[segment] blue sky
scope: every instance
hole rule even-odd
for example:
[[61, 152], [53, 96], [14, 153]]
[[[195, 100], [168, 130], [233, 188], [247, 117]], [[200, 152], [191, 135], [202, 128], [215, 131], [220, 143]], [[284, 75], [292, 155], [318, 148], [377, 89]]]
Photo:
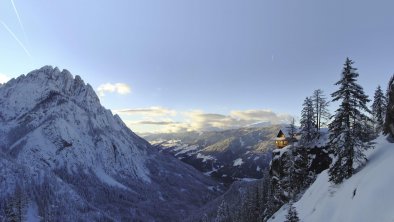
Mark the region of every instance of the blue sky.
[[98, 91], [103, 105], [119, 114], [132, 129], [138, 132], [189, 130], [194, 129], [200, 130], [235, 127], [256, 122], [285, 122], [292, 116], [299, 116], [302, 102], [314, 89], [321, 88], [328, 94], [336, 89], [333, 84], [339, 79], [343, 63], [347, 55], [354, 60], [360, 74], [360, 83], [370, 96], [379, 83], [385, 88], [387, 81], [394, 72], [394, 18], [392, 1], [377, 1], [337, 0], [327, 1], [305, 0], [292, 1], [286, 0], [219, 0], [111, 1], [107, 0], [63, 1], [39, 0], [32, 1], [10, 0], [0, 0], [0, 80], [6, 77], [15, 77], [45, 65], [51, 65], [71, 71], [75, 75], [79, 75]]

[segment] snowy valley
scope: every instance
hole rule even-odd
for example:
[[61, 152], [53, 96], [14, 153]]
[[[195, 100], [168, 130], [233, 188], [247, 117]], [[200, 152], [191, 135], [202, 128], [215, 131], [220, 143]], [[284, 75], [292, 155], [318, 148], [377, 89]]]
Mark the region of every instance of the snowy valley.
[[280, 128], [285, 126], [276, 125], [263, 127], [253, 127], [235, 129], [220, 131], [171, 133], [163, 134], [153, 134], [144, 136], [152, 145], [164, 153], [168, 153], [188, 164], [189, 164], [205, 174], [214, 178], [228, 185], [237, 180], [248, 180], [261, 179], [263, 176], [263, 171], [268, 167], [272, 157], [272, 150], [276, 149], [274, 140]]

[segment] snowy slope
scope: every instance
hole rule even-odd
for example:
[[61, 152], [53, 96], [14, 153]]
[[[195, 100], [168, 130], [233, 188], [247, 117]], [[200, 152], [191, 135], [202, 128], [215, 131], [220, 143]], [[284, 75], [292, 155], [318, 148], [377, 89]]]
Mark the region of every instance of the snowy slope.
[[49, 167], [54, 169], [67, 168], [70, 173], [77, 172], [79, 168], [101, 168], [112, 175], [116, 169], [131, 172], [135, 178], [150, 182], [149, 173], [144, 164], [148, 155], [149, 145], [134, 134], [128, 131], [118, 116], [113, 116], [111, 112], [100, 105], [99, 100], [91, 86], [84, 83], [79, 76], [74, 77], [67, 71], [63, 71], [47, 66], [24, 76], [12, 80], [0, 88], [1, 103], [0, 116], [4, 123], [0, 128], [4, 133], [0, 135], [1, 146], [5, 152], [9, 153], [22, 164], [32, 165], [38, 168]]
[[[75, 218], [67, 216], [72, 214], [76, 217], [83, 215], [91, 221], [112, 218], [112, 220], [175, 221], [219, 194], [212, 189], [217, 184], [191, 167], [168, 155], [161, 154], [146, 141], [129, 130], [118, 116], [101, 106], [99, 99], [90, 85], [84, 83], [79, 76], [73, 77], [68, 71], [46, 66], [0, 85], [0, 163], [9, 162], [0, 169], [0, 190], [5, 192], [0, 192], [0, 222], [2, 217], [2, 210], [8, 206], [1, 205], [5, 198], [14, 199], [17, 185], [26, 191], [26, 198], [31, 201], [29, 213], [35, 208], [34, 202], [38, 201], [37, 206], [41, 216], [49, 210], [47, 206], [60, 206], [49, 211], [54, 214], [66, 214], [58, 220], [65, 221]], [[44, 178], [48, 178], [48, 202], [40, 203], [35, 194], [42, 185]], [[67, 193], [74, 193], [73, 200], [60, 204], [61, 199], [67, 199]], [[64, 187], [64, 194], [59, 193], [55, 187]], [[45, 218], [51, 222], [51, 214]], [[89, 210], [99, 213], [90, 214]]]
[[[304, 194], [300, 200], [294, 204], [297, 210], [300, 220], [306, 222], [365, 222], [375, 221], [384, 222], [394, 221], [394, 194], [393, 190], [394, 178], [391, 171], [394, 167], [394, 144], [387, 142], [384, 137], [379, 137], [376, 141], [376, 148], [368, 152], [368, 161], [367, 165], [349, 179], [338, 185], [333, 185], [327, 180], [329, 179], [327, 170], [321, 173], [315, 181]], [[268, 220], [272, 222], [284, 222], [287, 213], [288, 205], [284, 205], [278, 212], [273, 215], [274, 219]]]

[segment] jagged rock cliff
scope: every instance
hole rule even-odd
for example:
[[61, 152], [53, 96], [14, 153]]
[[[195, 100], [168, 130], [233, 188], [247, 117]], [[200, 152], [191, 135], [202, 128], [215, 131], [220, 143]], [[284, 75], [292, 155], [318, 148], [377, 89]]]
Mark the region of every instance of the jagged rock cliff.
[[128, 129], [121, 119], [100, 105], [99, 99], [90, 85], [84, 83], [79, 76], [73, 77], [68, 71], [46, 66], [25, 75], [23, 75], [0, 86], [0, 191], [0, 221], [7, 220], [11, 217], [32, 215], [47, 221], [177, 221], [218, 195], [216, 183], [196, 170], [169, 155], [161, 154], [147, 142]]

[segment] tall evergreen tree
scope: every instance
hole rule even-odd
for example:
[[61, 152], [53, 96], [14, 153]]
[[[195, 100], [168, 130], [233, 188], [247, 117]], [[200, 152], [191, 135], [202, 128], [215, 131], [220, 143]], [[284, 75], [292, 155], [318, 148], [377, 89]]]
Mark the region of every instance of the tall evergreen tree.
[[291, 145], [288, 149], [288, 151], [282, 157], [284, 160], [283, 168], [283, 172], [284, 176], [278, 181], [278, 185], [277, 189], [280, 189], [283, 194], [286, 198], [286, 199], [290, 199], [292, 198], [294, 193], [295, 193], [295, 183], [294, 185], [293, 177], [295, 173], [295, 167], [294, 161], [295, 163], [295, 158], [294, 154], [295, 146]]
[[288, 135], [291, 139], [290, 143], [291, 142], [293, 142], [296, 134], [297, 132], [297, 130], [295, 124], [295, 120], [293, 117], [290, 123], [289, 126], [287, 126]]
[[328, 110], [328, 107], [329, 103], [326, 98], [326, 97], [321, 89], [318, 89], [314, 91], [312, 96], [311, 99], [313, 102], [315, 120], [317, 132], [320, 132], [320, 127], [325, 126], [330, 118], [330, 114]]
[[394, 74], [390, 79], [388, 85], [386, 95], [387, 101], [386, 114], [385, 121], [384, 125], [383, 132], [385, 135], [389, 134], [393, 135], [394, 133], [394, 127], [393, 123], [394, 121], [394, 117], [389, 113], [393, 113], [392, 112], [394, 101], [393, 93], [394, 89]]
[[307, 97], [304, 101], [303, 106], [303, 108], [301, 112], [301, 117], [300, 124], [301, 126], [300, 131], [302, 136], [300, 141], [302, 145], [308, 146], [316, 137], [316, 126], [315, 117], [314, 119], [315, 114], [313, 104], [313, 102], [311, 98]]
[[339, 85], [339, 89], [336, 92], [332, 93], [333, 101], [339, 101], [340, 103], [339, 107], [336, 111], [333, 121], [329, 125], [330, 133], [330, 146], [335, 152], [337, 159], [329, 172], [330, 174], [330, 180], [335, 183], [339, 183], [353, 175], [354, 171], [353, 166], [354, 163], [359, 163], [365, 160], [364, 150], [372, 147], [371, 143], [365, 139], [365, 134], [368, 130], [364, 122], [370, 118], [364, 113], [371, 113], [366, 104], [369, 102], [368, 96], [364, 92], [362, 87], [357, 82], [357, 78], [359, 75], [356, 71], [357, 69], [352, 66], [354, 62], [347, 57], [342, 73], [342, 77], [335, 85]]
[[380, 86], [378, 86], [375, 92], [374, 96], [374, 100], [372, 106], [372, 114], [375, 125], [375, 133], [378, 134], [382, 131], [384, 123], [385, 114], [387, 109], [387, 100]]
[[13, 195], [8, 201], [7, 199], [7, 203], [5, 211], [5, 215], [7, 219], [7, 221], [10, 221], [21, 222], [26, 220], [25, 216], [26, 212], [26, 208], [27, 204], [26, 195], [20, 186], [17, 184]]
[[292, 202], [290, 202], [290, 205], [288, 211], [288, 215], [287, 213], [285, 222], [299, 222], [300, 220], [298, 216], [298, 214], [295, 207], [294, 207]]
[[217, 215], [215, 219], [215, 222], [227, 222], [231, 221], [230, 217], [229, 206], [223, 199], [220, 205], [217, 210]]
[[386, 104], [388, 104], [389, 100], [388, 102], [390, 90], [391, 85], [394, 81], [394, 74], [393, 74], [390, 79], [388, 83], [386, 91], [386, 96], [385, 94], [387, 101], [386, 99]]
[[268, 169], [267, 168], [267, 172], [264, 174], [269, 176], [267, 176], [263, 177], [265, 189], [266, 189], [266, 198], [265, 209], [263, 213], [264, 218], [263, 221], [267, 221], [277, 210], [281, 205], [280, 206], [276, 206], [277, 201], [275, 197], [275, 187], [273, 187], [273, 180], [272, 176], [269, 175]]

